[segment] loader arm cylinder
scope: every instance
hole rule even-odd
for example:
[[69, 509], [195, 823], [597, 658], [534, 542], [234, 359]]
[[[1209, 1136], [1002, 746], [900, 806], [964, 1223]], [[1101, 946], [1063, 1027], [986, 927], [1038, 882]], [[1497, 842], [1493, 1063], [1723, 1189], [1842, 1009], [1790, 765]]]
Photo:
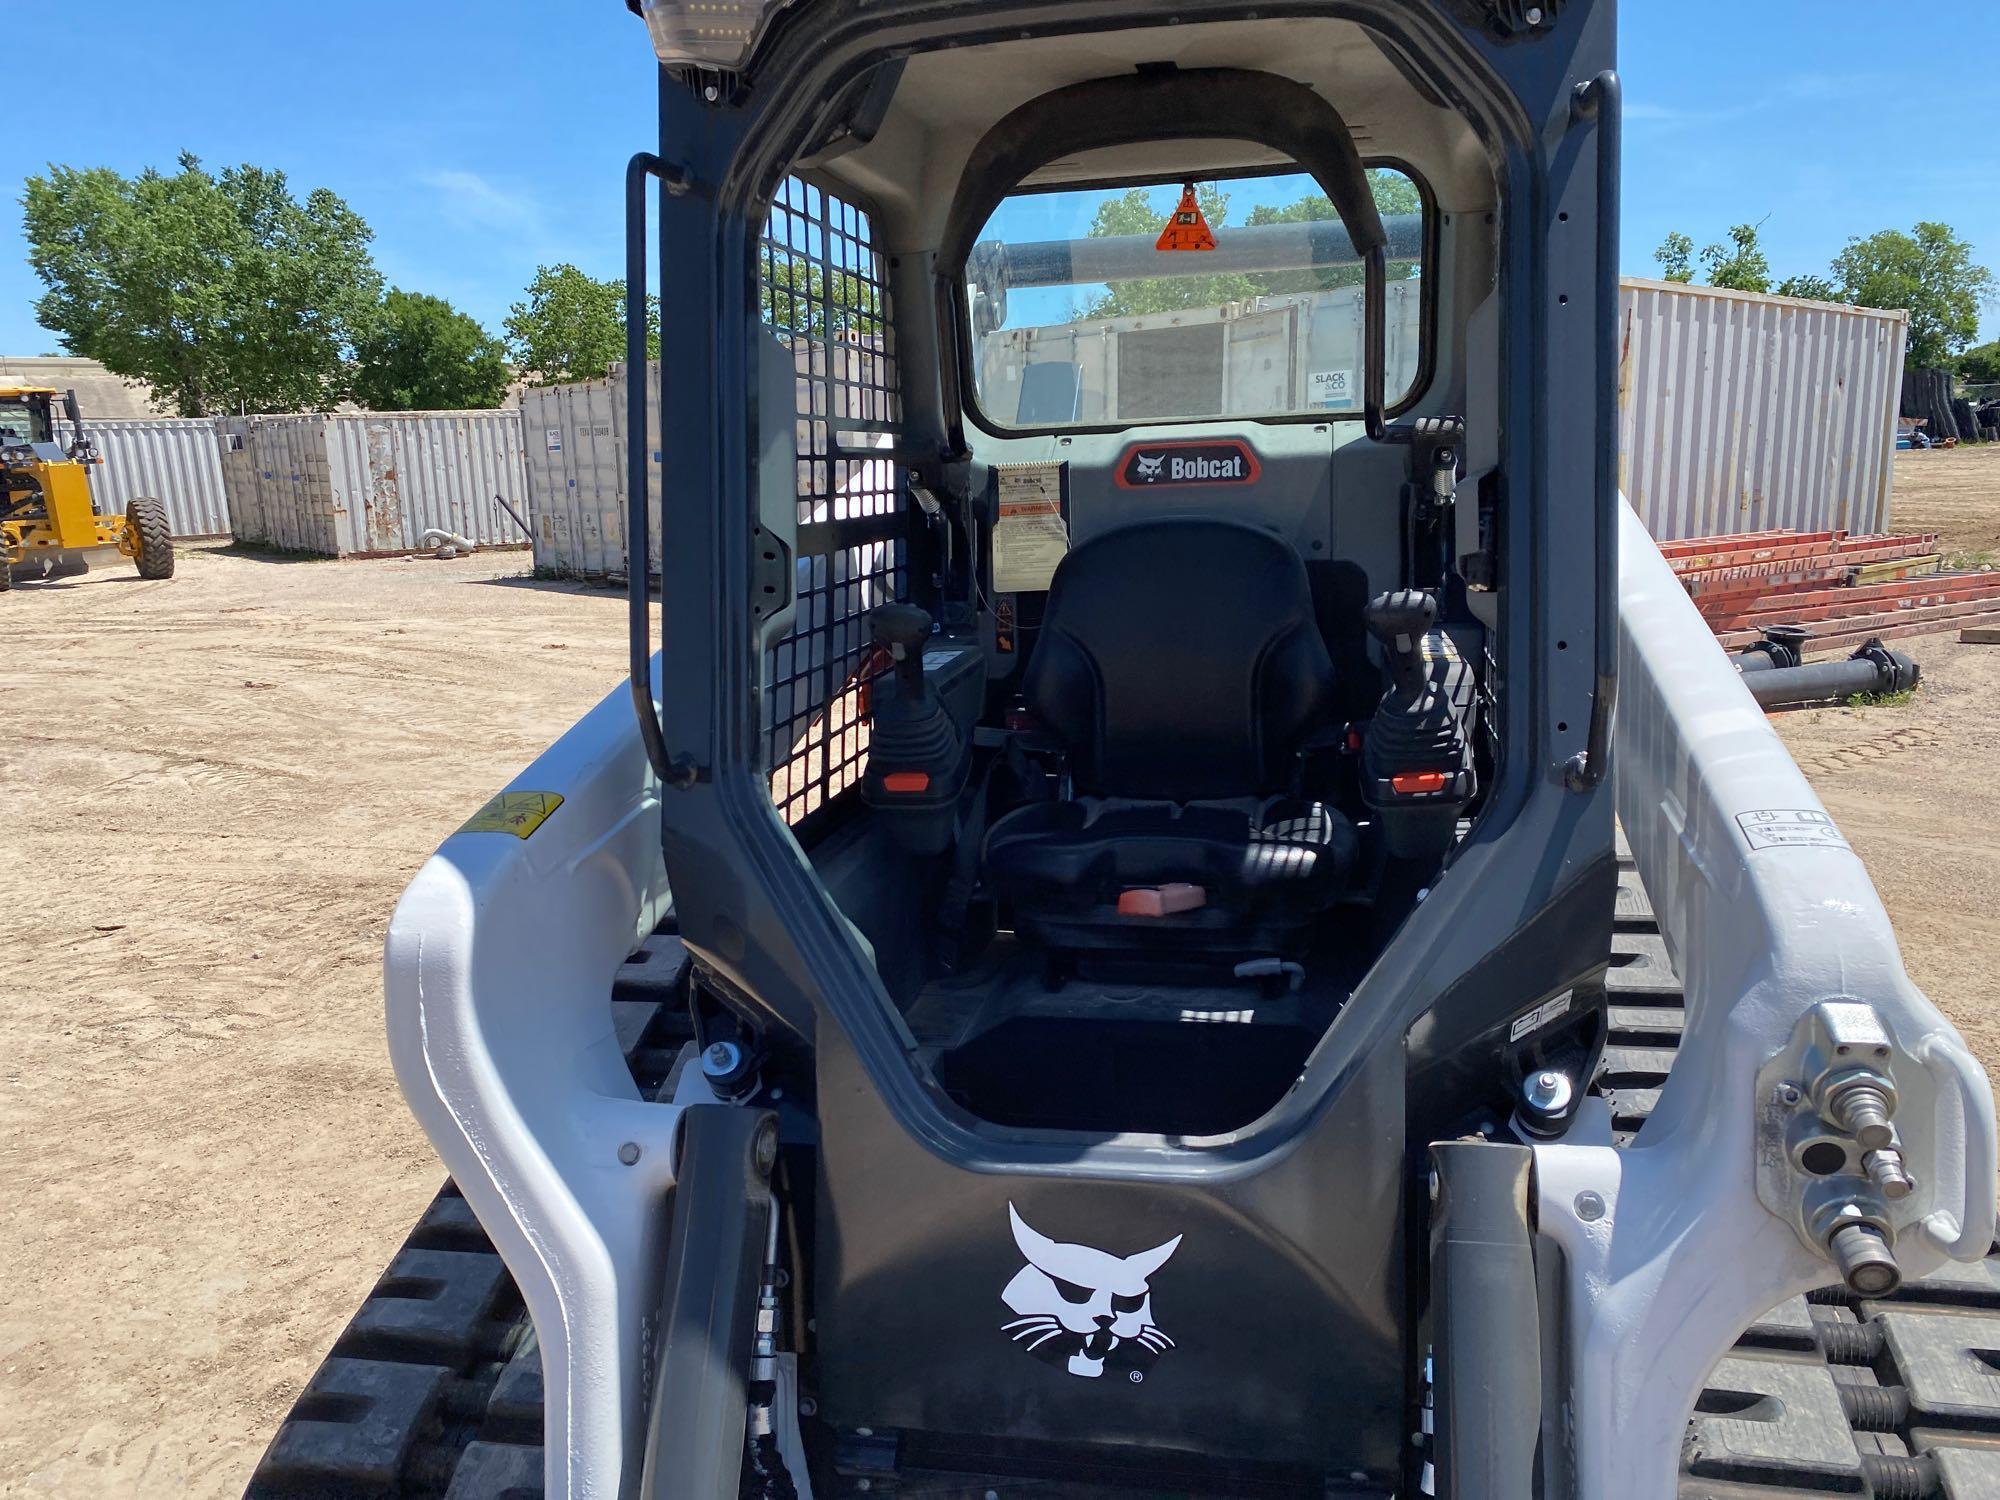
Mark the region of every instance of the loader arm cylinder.
[[777, 1120], [767, 1112], [719, 1104], [691, 1106], [683, 1116], [661, 1300], [652, 1407], [640, 1494], [647, 1500], [736, 1500], [747, 1428], [748, 1389], [760, 1283], [771, 1222], [770, 1174], [776, 1156]]
[[1431, 1148], [1437, 1191], [1431, 1248], [1438, 1490], [1441, 1500], [1535, 1500], [1536, 1451], [1541, 1431], [1541, 1355], [1536, 1267], [1528, 1216], [1532, 1155], [1528, 1148], [1479, 1142], [1437, 1142]]

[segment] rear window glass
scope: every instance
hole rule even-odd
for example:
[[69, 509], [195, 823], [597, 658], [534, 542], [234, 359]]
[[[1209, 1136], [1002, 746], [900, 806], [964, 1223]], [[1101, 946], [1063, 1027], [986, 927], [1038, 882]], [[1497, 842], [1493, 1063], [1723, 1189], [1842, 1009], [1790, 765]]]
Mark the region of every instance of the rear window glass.
[[[994, 211], [966, 264], [967, 295], [974, 336], [973, 383], [981, 416], [998, 428], [1037, 428], [1362, 412], [1363, 273], [1333, 206], [1308, 174], [1295, 173], [1198, 181], [1195, 197], [1215, 248], [1162, 252], [1155, 247], [1183, 200], [1181, 186], [1135, 185], [1013, 195]], [[1410, 395], [1422, 364], [1424, 203], [1415, 181], [1394, 169], [1374, 168], [1368, 173], [1389, 237], [1386, 389], [1391, 407]], [[1183, 237], [1199, 240], [1198, 229], [1176, 224]]]

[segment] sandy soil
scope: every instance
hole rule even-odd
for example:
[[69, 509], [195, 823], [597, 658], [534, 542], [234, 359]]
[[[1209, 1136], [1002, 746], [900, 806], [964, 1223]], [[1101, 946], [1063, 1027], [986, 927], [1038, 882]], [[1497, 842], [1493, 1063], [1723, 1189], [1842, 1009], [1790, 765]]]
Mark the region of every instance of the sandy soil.
[[[124, 566], [0, 598], [0, 902], [12, 939], [0, 985], [0, 1417], [0, 1495], [235, 1497], [272, 1431], [439, 1181], [440, 1170], [394, 1088], [380, 1028], [378, 958], [396, 895], [439, 840], [622, 677], [622, 599], [528, 583], [520, 554], [414, 561], [274, 562], [210, 548], [190, 551], [172, 583], [142, 584]], [[2000, 1071], [1988, 965], [2000, 945], [2000, 648], [1961, 647], [1946, 636], [1899, 643], [1925, 664], [1927, 685], [1907, 707], [1792, 713], [1779, 726], [1876, 877], [1902, 936], [1911, 972]], [[1945, 528], [1954, 546], [2000, 546], [2000, 450], [1903, 457], [1896, 525]]]
[[424, 561], [272, 562], [207, 549], [186, 554], [176, 580], [146, 585], [124, 565], [0, 598], [0, 902], [9, 935], [0, 991], [0, 1494], [47, 1496], [236, 1496], [278, 1421], [440, 1181], [440, 1168], [396, 1091], [382, 1036], [378, 961], [397, 894], [435, 845], [622, 677], [623, 598], [525, 585], [523, 553]]
[[1907, 532], [1939, 532], [1947, 563], [1956, 566], [2000, 565], [2000, 445], [1989, 444], [1946, 450], [1914, 451], [1897, 454], [1891, 529]]

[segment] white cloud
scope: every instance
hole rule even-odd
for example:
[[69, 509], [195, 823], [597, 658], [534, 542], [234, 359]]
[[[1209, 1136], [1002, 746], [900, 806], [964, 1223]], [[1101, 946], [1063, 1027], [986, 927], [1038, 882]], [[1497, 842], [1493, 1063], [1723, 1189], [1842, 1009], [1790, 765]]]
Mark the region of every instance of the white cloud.
[[546, 224], [543, 208], [531, 195], [508, 189], [477, 172], [455, 169], [420, 172], [418, 182], [438, 195], [439, 206], [447, 215], [466, 224], [520, 234], [542, 234]]

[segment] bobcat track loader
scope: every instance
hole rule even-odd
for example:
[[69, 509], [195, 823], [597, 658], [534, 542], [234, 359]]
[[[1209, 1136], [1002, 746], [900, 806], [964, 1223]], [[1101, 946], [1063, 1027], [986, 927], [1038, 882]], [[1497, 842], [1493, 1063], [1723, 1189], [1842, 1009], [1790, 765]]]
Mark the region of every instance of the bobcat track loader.
[[[441, 847], [399, 904], [386, 948], [387, 1023], [397, 1072], [452, 1181], [276, 1435], [253, 1496], [1444, 1496], [1454, 1500], [1663, 1500], [1680, 1495], [1992, 1495], [1999, 1412], [1977, 1350], [1990, 1346], [1996, 1143], [1987, 1079], [1910, 980], [1870, 882], [1616, 491], [1619, 88], [1610, 0], [644, 0], [659, 71], [660, 142], [628, 174], [630, 308], [658, 264], [666, 340], [655, 428], [634, 421], [629, 556], [664, 529], [663, 631], [651, 637], [645, 568], [631, 567], [632, 678]], [[646, 410], [645, 328], [633, 326], [630, 402]], [[646, 504], [649, 448], [666, 459], [658, 517]]]

